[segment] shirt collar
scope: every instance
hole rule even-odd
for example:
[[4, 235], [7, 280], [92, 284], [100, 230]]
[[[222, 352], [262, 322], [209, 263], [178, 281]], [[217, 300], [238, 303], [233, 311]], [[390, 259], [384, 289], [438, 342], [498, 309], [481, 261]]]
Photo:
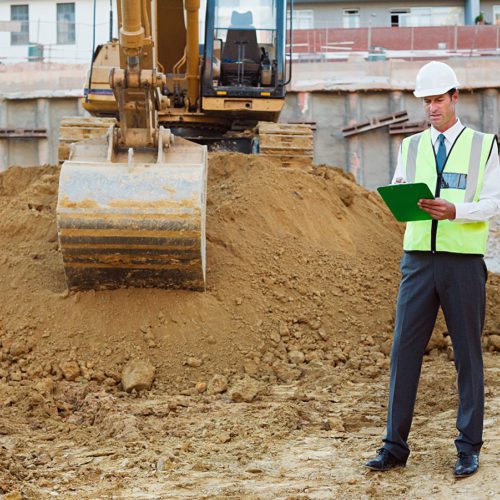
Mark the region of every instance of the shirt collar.
[[[455, 124], [444, 132], [442, 133], [447, 141], [451, 144], [453, 144], [460, 133], [464, 127], [458, 117]], [[442, 132], [439, 131], [432, 126], [430, 127], [431, 133], [431, 140], [434, 145], [438, 139], [438, 137]]]

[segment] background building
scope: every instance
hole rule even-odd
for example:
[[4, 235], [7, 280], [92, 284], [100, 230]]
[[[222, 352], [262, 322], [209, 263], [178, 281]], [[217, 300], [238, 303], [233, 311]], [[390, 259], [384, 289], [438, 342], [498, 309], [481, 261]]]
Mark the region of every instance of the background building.
[[[116, 0], [96, 0], [96, 9], [95, 38], [93, 28], [94, 6], [93, 0], [78, 0], [74, 2], [58, 2], [47, 0], [0, 0], [0, 39], [0, 63], [12, 63], [29, 60], [38, 60], [42, 59], [53, 62], [68, 63], [81, 63], [90, 62], [94, 37], [96, 45], [110, 39], [110, 34], [116, 37], [116, 27], [112, 26], [110, 33], [110, 10], [112, 10], [115, 21], [111, 25], [116, 24]], [[20, 25], [20, 31], [8, 31], [17, 27], [12, 23], [5, 23], [5, 21], [17, 21]]]
[[[62, 63], [89, 63], [93, 46], [117, 36], [116, 19], [116, 0], [95, 0], [95, 31], [93, 27], [94, 9], [94, 0], [76, 0], [72, 2], [44, 0], [0, 0], [0, 63], [12, 63], [29, 60], [41, 60]], [[335, 0], [296, 0], [294, 4], [293, 25], [295, 30], [309, 30], [329, 28], [363, 29], [398, 27], [458, 26], [472, 24], [482, 11], [485, 24], [500, 24], [500, 0], [446, 0], [438, 2], [424, 1], [382, 1], [360, 0], [355, 2]], [[319, 49], [312, 43], [312, 47], [315, 52]]]

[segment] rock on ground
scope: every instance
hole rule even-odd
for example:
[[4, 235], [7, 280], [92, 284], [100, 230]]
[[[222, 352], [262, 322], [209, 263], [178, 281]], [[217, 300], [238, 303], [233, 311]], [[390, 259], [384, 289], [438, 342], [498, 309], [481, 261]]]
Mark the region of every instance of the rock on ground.
[[255, 380], [249, 377], [245, 377], [245, 378], [237, 382], [234, 386], [229, 392], [232, 402], [252, 402], [256, 398], [260, 391], [259, 383]]
[[151, 387], [155, 377], [155, 369], [149, 362], [142, 360], [130, 360], [125, 366], [122, 372], [121, 379], [122, 386], [125, 391], [130, 392], [133, 390], [139, 391], [144, 390], [149, 390]]
[[208, 382], [207, 387], [207, 392], [209, 395], [213, 395], [222, 393], [226, 391], [228, 387], [228, 381], [226, 377], [222, 375], [214, 375], [214, 377]]
[[71, 381], [76, 380], [81, 374], [80, 365], [75, 361], [67, 361], [60, 364], [60, 368], [62, 372], [65, 379]]

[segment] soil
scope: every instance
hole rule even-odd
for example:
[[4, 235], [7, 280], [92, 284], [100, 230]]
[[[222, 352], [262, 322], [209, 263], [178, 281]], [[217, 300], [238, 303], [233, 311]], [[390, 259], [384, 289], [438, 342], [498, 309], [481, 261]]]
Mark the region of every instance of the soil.
[[[492, 497], [496, 494], [495, 444], [498, 440], [499, 366], [495, 351], [500, 330], [500, 276], [490, 274], [484, 339], [487, 391], [487, 410], [481, 472], [468, 480], [456, 481], [452, 478], [454, 423], [457, 405], [452, 351], [444, 322], [440, 317], [427, 351], [411, 439], [413, 454], [406, 469], [379, 475], [368, 472], [361, 466], [379, 445], [384, 425], [388, 368], [403, 226], [394, 221], [376, 194], [359, 187], [348, 173], [327, 166], [287, 169], [262, 157], [217, 152], [210, 156], [207, 225], [207, 292], [132, 289], [68, 294], [57, 240], [55, 210], [59, 169], [55, 167], [12, 168], [0, 175], [0, 491], [8, 498], [242, 498], [407, 498]], [[154, 366], [155, 378], [151, 391], [126, 393], [121, 386], [121, 372], [128, 363], [138, 360]]]
[[485, 256], [485, 260], [487, 264], [489, 271], [496, 273], [500, 273], [500, 218], [496, 218], [490, 222], [490, 233], [488, 243], [488, 247], [487, 252]]

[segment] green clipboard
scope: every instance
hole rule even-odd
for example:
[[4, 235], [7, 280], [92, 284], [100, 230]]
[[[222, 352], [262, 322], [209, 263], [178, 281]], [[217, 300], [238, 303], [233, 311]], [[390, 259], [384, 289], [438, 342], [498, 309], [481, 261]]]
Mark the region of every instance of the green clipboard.
[[377, 188], [380, 195], [397, 220], [402, 222], [415, 221], [431, 220], [432, 218], [428, 213], [420, 209], [417, 204], [420, 199], [435, 199], [427, 184], [423, 183], [402, 183], [400, 184], [394, 184]]

